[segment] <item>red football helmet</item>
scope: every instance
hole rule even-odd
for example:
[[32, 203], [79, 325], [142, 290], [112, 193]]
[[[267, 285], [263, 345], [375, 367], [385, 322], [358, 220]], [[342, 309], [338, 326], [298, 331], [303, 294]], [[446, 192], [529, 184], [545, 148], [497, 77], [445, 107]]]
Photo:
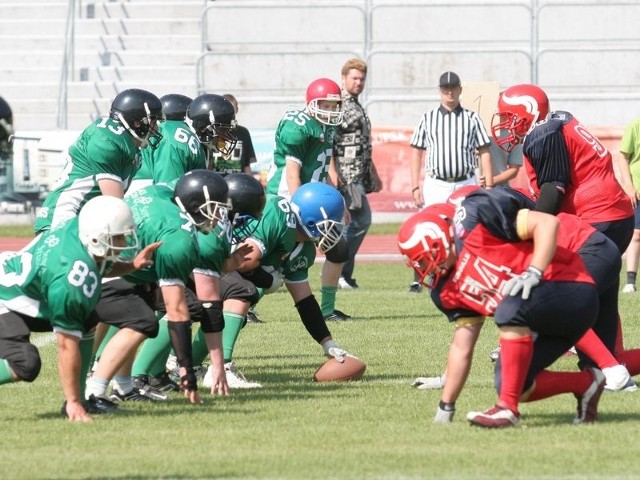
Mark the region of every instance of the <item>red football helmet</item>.
[[[342, 103], [341, 89], [337, 83], [327, 78], [321, 78], [312, 82], [308, 87], [306, 93], [307, 111], [321, 123], [329, 125], [339, 125], [342, 121], [343, 113], [341, 109]], [[331, 102], [320, 105], [319, 102]]]
[[510, 153], [517, 144], [522, 142], [524, 138], [537, 122], [545, 119], [549, 112], [549, 103], [547, 95], [540, 87], [530, 84], [522, 84], [509, 87], [499, 95], [498, 104], [498, 111], [493, 115], [491, 128], [494, 141], [503, 150]]
[[401, 253], [405, 258], [407, 265], [415, 270], [419, 277], [419, 282], [428, 288], [434, 288], [441, 276], [446, 271], [441, 264], [448, 258], [451, 251], [452, 239], [452, 223], [455, 207], [451, 204], [434, 204], [411, 216], [402, 225], [398, 233], [398, 246]]

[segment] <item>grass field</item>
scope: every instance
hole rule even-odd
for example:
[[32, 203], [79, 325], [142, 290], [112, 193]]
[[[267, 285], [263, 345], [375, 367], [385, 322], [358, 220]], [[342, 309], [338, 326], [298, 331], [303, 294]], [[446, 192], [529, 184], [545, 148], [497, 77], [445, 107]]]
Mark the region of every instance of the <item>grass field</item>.
[[[43, 371], [35, 383], [4, 385], [0, 388], [0, 406], [2, 423], [0, 472], [1, 478], [116, 479], [268, 478], [277, 479], [475, 479], [526, 478], [535, 479], [638, 478], [640, 470], [636, 441], [640, 427], [640, 393], [605, 393], [601, 401], [600, 420], [596, 425], [575, 427], [571, 424], [576, 404], [570, 394], [522, 406], [523, 427], [504, 431], [488, 431], [470, 427], [465, 420], [466, 411], [486, 408], [495, 402], [489, 351], [496, 345], [496, 327], [488, 321], [479, 341], [471, 377], [459, 400], [456, 416], [452, 425], [435, 425], [431, 423], [440, 392], [415, 390], [409, 385], [414, 377], [442, 371], [452, 328], [435, 310], [427, 294], [411, 295], [405, 292], [411, 274], [402, 264], [358, 264], [357, 273], [360, 291], [339, 291], [337, 307], [358, 317], [355, 321], [329, 324], [337, 343], [369, 363], [363, 381], [338, 384], [314, 384], [310, 378], [323, 360], [322, 349], [305, 333], [289, 297], [284, 291], [263, 298], [257, 309], [265, 324], [250, 324], [242, 331], [234, 358], [249, 379], [264, 383], [263, 390], [237, 391], [229, 398], [213, 398], [205, 392], [205, 405], [191, 407], [179, 395], [162, 404], [125, 404], [119, 414], [97, 417], [92, 424], [72, 424], [60, 418], [61, 391], [57, 381], [55, 349], [48, 334], [33, 335], [32, 340], [42, 345]], [[621, 296], [627, 345], [640, 346], [640, 326], [637, 321], [638, 295]], [[573, 369], [576, 360], [564, 357], [558, 367]], [[314, 266], [309, 277], [317, 289], [319, 266]]]

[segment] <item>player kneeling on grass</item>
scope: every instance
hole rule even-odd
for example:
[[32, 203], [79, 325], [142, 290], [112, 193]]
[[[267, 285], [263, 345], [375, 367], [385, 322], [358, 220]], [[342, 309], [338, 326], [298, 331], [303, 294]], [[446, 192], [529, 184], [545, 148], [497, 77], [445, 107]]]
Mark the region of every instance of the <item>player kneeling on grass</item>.
[[19, 381], [33, 382], [40, 372], [41, 361], [37, 348], [28, 341], [31, 332], [54, 331], [58, 347], [58, 369], [65, 400], [62, 413], [72, 421], [91, 421], [88, 411], [97, 413], [101, 409], [94, 397], [83, 403], [80, 388], [81, 366], [81, 338], [95, 327], [96, 319], [92, 313], [101, 295], [101, 275], [126, 273], [135, 268], [143, 268], [152, 264], [150, 258], [157, 244], [152, 245], [135, 256], [133, 262], [126, 264], [117, 261], [124, 252], [131, 257], [138, 248], [135, 224], [130, 210], [123, 200], [109, 196], [99, 196], [88, 201], [80, 211], [79, 216], [66, 221], [39, 236], [20, 252], [3, 252], [0, 256], [0, 358], [0, 384]]
[[474, 347], [485, 316], [493, 316], [500, 331], [501, 360], [496, 367], [496, 384], [500, 393], [497, 405], [482, 412], [470, 412], [467, 417], [471, 424], [489, 428], [514, 427], [520, 423], [519, 402], [538, 400], [562, 393], [573, 393], [578, 402], [575, 423], [592, 422], [596, 419], [598, 402], [604, 386], [604, 376], [599, 368], [591, 367], [579, 372], [552, 372], [546, 369], [582, 337], [595, 321], [598, 310], [598, 292], [579, 255], [567, 246], [582, 244], [591, 235], [601, 235], [572, 215], [563, 215], [562, 219], [521, 208], [498, 188], [491, 192], [479, 191], [466, 197], [457, 209], [451, 205], [439, 204], [427, 208], [409, 218], [399, 230], [398, 244], [409, 265], [419, 274], [423, 285], [431, 289], [433, 302], [456, 325], [447, 363], [447, 378], [434, 421], [447, 423], [453, 419], [456, 401], [469, 374]]

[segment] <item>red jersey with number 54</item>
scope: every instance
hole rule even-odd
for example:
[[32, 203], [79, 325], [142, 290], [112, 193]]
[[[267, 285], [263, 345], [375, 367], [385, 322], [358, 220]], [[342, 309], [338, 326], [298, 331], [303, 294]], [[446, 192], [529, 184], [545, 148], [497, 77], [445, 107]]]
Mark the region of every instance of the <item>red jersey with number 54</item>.
[[565, 189], [565, 196], [559, 211], [577, 215], [589, 224], [624, 219], [634, 214], [629, 199], [615, 178], [611, 155], [605, 146], [568, 112], [557, 111], [551, 113], [546, 120], [537, 125], [526, 137], [523, 148], [526, 169], [532, 189], [537, 194], [544, 183], [552, 183]]

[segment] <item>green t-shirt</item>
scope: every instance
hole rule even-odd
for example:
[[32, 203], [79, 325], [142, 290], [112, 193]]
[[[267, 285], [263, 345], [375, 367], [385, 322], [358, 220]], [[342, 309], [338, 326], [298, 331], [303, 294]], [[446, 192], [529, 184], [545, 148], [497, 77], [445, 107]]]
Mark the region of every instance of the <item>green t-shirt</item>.
[[135, 175], [130, 188], [130, 192], [151, 184], [166, 183], [179, 178], [189, 171], [195, 169], [206, 169], [206, 156], [203, 147], [184, 121], [170, 120], [159, 123], [159, 129], [162, 139], [155, 149], [149, 148], [142, 150], [142, 165]]
[[195, 227], [172, 200], [173, 190], [166, 185], [160, 184], [146, 187], [136, 191], [124, 198], [132, 211], [134, 219], [137, 226], [137, 233], [141, 248], [158, 241], [163, 242], [154, 255], [154, 265], [145, 269], [134, 272], [124, 277], [134, 283], [147, 283], [158, 282], [159, 286], [172, 285], [184, 285], [198, 262], [199, 256], [199, 250], [196, 231]]
[[101, 289], [101, 275], [94, 259], [80, 242], [78, 235], [78, 218], [74, 217], [45, 232], [24, 249], [18, 252], [0, 252], [0, 313], [7, 310], [48, 321], [54, 330], [59, 329], [78, 336], [85, 330], [85, 322], [100, 299]]
[[629, 161], [630, 171], [634, 186], [640, 192], [640, 117], [627, 125], [622, 137], [619, 151], [629, 156]]
[[301, 165], [300, 178], [302, 184], [313, 182], [326, 182], [332, 150], [333, 141], [337, 131], [335, 127], [322, 124], [310, 116], [304, 111], [289, 111], [284, 115], [277, 128], [275, 135], [275, 144], [274, 159], [267, 176], [267, 193], [279, 195], [289, 199], [291, 195], [286, 184], [286, 164], [287, 160], [293, 161]]
[[76, 216], [83, 205], [89, 200], [101, 194], [98, 180], [109, 179], [120, 182], [126, 190], [130, 181], [140, 164], [140, 151], [129, 132], [119, 123], [108, 118], [101, 118], [89, 125], [69, 148], [65, 166], [61, 175], [53, 185], [38, 214], [34, 227], [36, 233], [49, 229], [68, 219]]

